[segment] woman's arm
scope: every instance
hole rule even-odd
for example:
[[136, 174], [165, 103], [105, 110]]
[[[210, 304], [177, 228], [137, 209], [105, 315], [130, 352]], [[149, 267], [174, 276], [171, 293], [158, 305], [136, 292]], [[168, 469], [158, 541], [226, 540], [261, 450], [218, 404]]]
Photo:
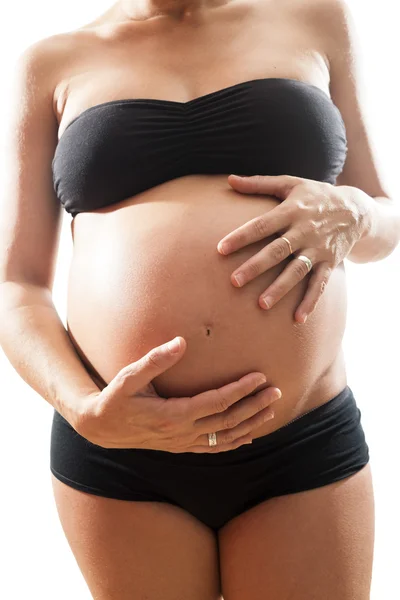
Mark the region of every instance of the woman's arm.
[[84, 397], [99, 390], [83, 366], [57, 313], [52, 300], [52, 290], [63, 211], [53, 189], [51, 162], [57, 142], [58, 125], [53, 106], [53, 93], [59, 76], [60, 64], [69, 43], [62, 34], [36, 42], [22, 53], [16, 62], [7, 127], [4, 175], [7, 181], [2, 183], [2, 196], [0, 212], [0, 344], [6, 356], [22, 378], [70, 422], [74, 424]]
[[[366, 97], [367, 90], [362, 48], [351, 6], [347, 0], [325, 0], [318, 4], [320, 19], [320, 31], [323, 32], [329, 64], [331, 97], [341, 112], [346, 126], [348, 142], [348, 151], [344, 168], [337, 179], [336, 185], [345, 187], [353, 199], [359, 198], [359, 205], [364, 205], [369, 214], [364, 235], [353, 247], [346, 259], [358, 263], [365, 263], [384, 259], [394, 251], [400, 240], [400, 201], [396, 198], [391, 198], [378, 158], [369, 126]], [[384, 99], [386, 91], [382, 90], [382, 110], [385, 109]], [[387, 61], [394, 60], [389, 54]]]
[[45, 287], [24, 281], [13, 281], [9, 280], [0, 284], [0, 345], [9, 361], [24, 381], [48, 402], [77, 429], [80, 412], [83, 407], [83, 401], [89, 394], [100, 391], [84, 367], [76, 352], [52, 301], [51, 291]]

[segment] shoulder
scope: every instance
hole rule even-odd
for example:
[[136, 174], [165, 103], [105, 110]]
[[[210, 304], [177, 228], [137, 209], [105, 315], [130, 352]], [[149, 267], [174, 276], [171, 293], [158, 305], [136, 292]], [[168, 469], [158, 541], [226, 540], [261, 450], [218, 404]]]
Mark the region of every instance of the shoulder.
[[14, 85], [21, 86], [21, 93], [23, 87], [26, 93], [39, 89], [49, 92], [54, 89], [59, 80], [60, 74], [60, 70], [76, 50], [75, 36], [67, 33], [54, 35], [35, 41], [25, 48], [17, 55], [13, 72], [14, 76]]
[[360, 40], [356, 23], [354, 11], [351, 5], [351, 0], [289, 0], [284, 4], [289, 8], [289, 12], [295, 25], [305, 27], [317, 41], [320, 50], [329, 71], [334, 64], [342, 68], [356, 61], [360, 52]]
[[12, 92], [6, 95], [6, 101], [11, 103], [9, 110], [19, 124], [25, 123], [31, 113], [39, 107], [39, 112], [42, 106], [50, 107], [50, 116], [54, 90], [58, 80], [58, 67], [65, 43], [65, 37], [57, 35], [35, 41], [18, 53], [14, 61], [9, 84]]
[[17, 56], [13, 73], [14, 98], [18, 97], [22, 102], [34, 101], [35, 98], [52, 98], [55, 115], [57, 112], [57, 102], [61, 94], [60, 90], [64, 90], [71, 76], [78, 72], [83, 56], [88, 56], [95, 45], [98, 34], [95, 29], [79, 29], [74, 31], [56, 34], [35, 41], [21, 51]]
[[37, 72], [51, 70], [52, 66], [57, 65], [59, 60], [73, 48], [76, 37], [75, 32], [71, 33], [68, 32], [49, 36], [38, 40], [32, 43], [21, 51], [17, 57], [17, 68], [22, 69], [29, 69]]
[[82, 50], [91, 48], [96, 42], [110, 34], [108, 33], [109, 25], [103, 25], [95, 26], [91, 24], [77, 29], [52, 35], [38, 40], [23, 49], [23, 51], [18, 55], [17, 62], [18, 67], [28, 67], [32, 69], [55, 69], [72, 60], [79, 55]]
[[308, 0], [305, 4], [311, 8], [312, 17], [320, 32], [324, 40], [325, 45], [328, 58], [333, 57], [345, 59], [355, 51], [357, 33], [354, 13], [349, 0]]
[[336, 26], [341, 23], [343, 27], [351, 17], [352, 10], [350, 0], [307, 0], [303, 1], [297, 0], [292, 0], [293, 4], [298, 5], [299, 10], [302, 10], [309, 14], [312, 18], [319, 19], [319, 22], [326, 24], [330, 23]]
[[345, 53], [355, 35], [355, 21], [352, 8], [349, 0], [285, 0], [280, 6], [280, 10], [284, 11], [284, 18], [289, 20], [293, 23], [295, 27], [303, 27], [320, 40], [320, 47], [326, 47], [326, 54], [331, 55], [334, 53]]

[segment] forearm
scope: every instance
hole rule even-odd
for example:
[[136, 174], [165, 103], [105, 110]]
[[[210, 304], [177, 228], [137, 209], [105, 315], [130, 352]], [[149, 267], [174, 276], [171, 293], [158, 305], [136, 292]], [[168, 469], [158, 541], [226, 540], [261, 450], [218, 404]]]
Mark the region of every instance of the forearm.
[[72, 424], [85, 397], [89, 394], [99, 390], [78, 356], [53, 304], [50, 290], [27, 283], [3, 282], [0, 286], [0, 345], [9, 361], [24, 381], [49, 403]]
[[373, 198], [357, 188], [349, 187], [349, 191], [361, 204], [365, 209], [364, 229], [362, 237], [353, 247], [350, 253], [346, 258], [355, 263], [364, 263], [378, 261], [384, 259], [393, 252], [399, 243], [400, 239], [400, 202], [392, 200], [384, 196]]

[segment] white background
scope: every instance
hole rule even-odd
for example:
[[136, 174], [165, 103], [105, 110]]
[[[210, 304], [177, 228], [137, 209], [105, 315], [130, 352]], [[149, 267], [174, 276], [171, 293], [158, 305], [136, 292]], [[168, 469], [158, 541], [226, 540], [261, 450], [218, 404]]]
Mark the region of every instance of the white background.
[[[376, 503], [376, 537], [371, 600], [395, 600], [400, 598], [400, 580], [398, 574], [398, 553], [400, 530], [398, 479], [400, 454], [398, 450], [400, 409], [399, 360], [400, 321], [398, 312], [400, 304], [400, 247], [384, 261], [362, 265], [346, 262], [348, 282], [348, 317], [344, 342], [348, 379], [362, 413], [362, 421], [370, 450]], [[91, 600], [90, 595], [65, 538], [57, 514], [50, 481], [49, 448], [52, 408], [17, 375], [0, 348], [1, 420], [1, 545], [4, 552], [0, 585], [0, 596], [12, 600], [33, 598], [65, 600], [75, 597], [81, 600]], [[400, 186], [398, 176], [399, 145], [398, 60], [400, 55], [397, 4], [394, 0], [366, 1], [350, 0], [361, 42], [365, 89], [365, 103], [370, 129], [379, 159], [385, 189], [400, 202]], [[0, 9], [2, 28], [0, 55], [3, 93], [0, 97], [0, 129], [7, 120], [5, 100], [15, 58], [24, 48], [38, 39], [75, 28], [92, 20], [112, 4], [109, 0], [84, 1], [8, 0]], [[65, 325], [67, 271], [71, 254], [70, 217], [65, 213], [53, 300]], [[0, 183], [4, 161], [0, 154]]]

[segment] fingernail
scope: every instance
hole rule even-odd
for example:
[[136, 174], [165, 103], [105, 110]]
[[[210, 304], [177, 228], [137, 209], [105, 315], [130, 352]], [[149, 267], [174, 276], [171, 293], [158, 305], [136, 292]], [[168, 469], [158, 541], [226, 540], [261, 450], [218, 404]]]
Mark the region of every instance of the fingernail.
[[281, 398], [282, 394], [280, 390], [275, 390], [273, 393], [273, 398], [276, 399], [276, 400]]
[[239, 273], [235, 275], [234, 278], [236, 282], [239, 286], [243, 285], [245, 281], [245, 277], [243, 273]]
[[272, 297], [268, 296], [262, 298], [262, 301], [267, 309], [269, 309], [271, 307], [272, 303]]

